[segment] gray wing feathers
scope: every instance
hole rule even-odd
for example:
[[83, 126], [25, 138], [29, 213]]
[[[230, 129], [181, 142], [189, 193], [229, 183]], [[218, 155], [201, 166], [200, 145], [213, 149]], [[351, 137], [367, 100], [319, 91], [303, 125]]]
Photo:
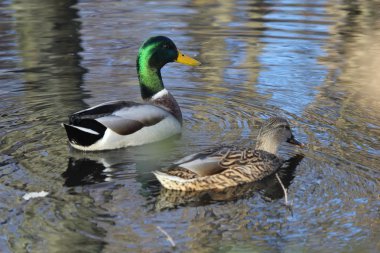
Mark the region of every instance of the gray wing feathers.
[[108, 117], [103, 117], [96, 119], [98, 122], [102, 124], [108, 128], [112, 129], [112, 130], [120, 135], [126, 135], [131, 134], [139, 130], [145, 126], [142, 122], [134, 120], [122, 118], [117, 116], [106, 116]]
[[121, 135], [129, 135], [139, 130], [144, 127], [155, 125], [167, 117], [172, 115], [164, 109], [150, 104], [141, 104], [130, 102], [116, 101], [103, 104], [77, 113], [72, 115], [72, 121], [74, 122], [83, 119], [93, 119], [104, 125], [106, 127]]
[[197, 159], [186, 163], [180, 164], [180, 167], [184, 168], [195, 173], [200, 176], [207, 176], [211, 175], [216, 174], [226, 169], [223, 168], [219, 166], [220, 159], [211, 157], [212, 158], [201, 159]]
[[200, 176], [207, 176], [219, 173], [226, 169], [226, 168], [220, 166], [220, 162], [229, 149], [228, 147], [218, 147], [216, 148], [209, 149], [201, 152], [190, 155], [183, 158], [174, 163], [173, 167], [179, 167], [184, 168], [195, 173]]

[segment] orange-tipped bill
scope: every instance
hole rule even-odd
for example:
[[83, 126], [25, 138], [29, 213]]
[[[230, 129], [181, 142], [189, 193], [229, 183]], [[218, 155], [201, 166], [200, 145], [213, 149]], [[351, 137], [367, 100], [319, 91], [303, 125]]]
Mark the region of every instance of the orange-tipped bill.
[[186, 64], [184, 65], [197, 66], [201, 64], [199, 61], [198, 61], [189, 56], [182, 53], [178, 50], [178, 56], [176, 60], [175, 61], [179, 63]]

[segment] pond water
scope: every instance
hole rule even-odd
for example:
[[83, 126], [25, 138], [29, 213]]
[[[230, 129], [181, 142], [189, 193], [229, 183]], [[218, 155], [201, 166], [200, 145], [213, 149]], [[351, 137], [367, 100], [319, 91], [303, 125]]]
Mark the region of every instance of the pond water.
[[[141, 1], [133, 0], [111, 1], [5, 0], [0, 3], [0, 245], [1, 252], [380, 252], [380, 236], [380, 5], [379, 1], [295, 0], [265, 1]], [[153, 35], [166, 35], [174, 40], [178, 48], [202, 62], [200, 67], [190, 67], [172, 63], [164, 67], [162, 74], [166, 86], [176, 98], [182, 109], [184, 120], [182, 136], [160, 143], [105, 152], [83, 153], [69, 148], [64, 130], [60, 125], [71, 113], [102, 102], [120, 99], [141, 101], [135, 66], [136, 55], [141, 42]], [[296, 158], [294, 166], [281, 173], [291, 205], [290, 209], [284, 205], [284, 196], [275, 177], [270, 177], [259, 183], [220, 193], [184, 194], [162, 190], [151, 172], [187, 154], [222, 144], [253, 145], [262, 121], [272, 115], [281, 115], [290, 119], [296, 137], [308, 145], [304, 150], [283, 147], [281, 155]], [[50, 192], [45, 198], [22, 199], [27, 192]], [[177, 246], [173, 247], [161, 229], [171, 236]]]

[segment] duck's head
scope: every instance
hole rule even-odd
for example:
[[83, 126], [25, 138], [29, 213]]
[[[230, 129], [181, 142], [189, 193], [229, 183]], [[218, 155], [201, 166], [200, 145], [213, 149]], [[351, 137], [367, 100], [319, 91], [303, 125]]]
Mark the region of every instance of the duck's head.
[[143, 65], [147, 65], [153, 69], [160, 69], [166, 64], [172, 62], [176, 62], [181, 63], [186, 65], [195, 66], [200, 65], [200, 62], [180, 52], [172, 40], [164, 36], [156, 36], [150, 38], [143, 43], [139, 50], [138, 59], [138, 64]]
[[302, 147], [304, 145], [295, 139], [289, 124], [287, 120], [281, 117], [271, 117], [264, 123], [260, 130], [259, 134], [257, 138], [256, 149], [263, 150], [271, 153], [276, 154], [280, 145], [285, 142]]
[[158, 92], [164, 89], [160, 71], [165, 64], [172, 62], [176, 62], [192, 66], [196, 66], [201, 64], [200, 62], [180, 52], [172, 40], [164, 36], [156, 36], [150, 38], [143, 43], [139, 50], [137, 60], [137, 70], [139, 78], [142, 96], [144, 99], [148, 99]]

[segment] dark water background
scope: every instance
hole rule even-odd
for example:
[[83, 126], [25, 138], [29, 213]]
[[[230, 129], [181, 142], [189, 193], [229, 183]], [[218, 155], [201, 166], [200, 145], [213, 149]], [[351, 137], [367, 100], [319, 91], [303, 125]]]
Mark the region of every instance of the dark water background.
[[[111, 1], [6, 0], [0, 2], [0, 250], [4, 252], [380, 252], [380, 6], [380, 1], [303, 1], [299, 0], [269, 1]], [[178, 100], [184, 115], [184, 130], [180, 138], [148, 146], [87, 154], [69, 149], [61, 122], [67, 122], [67, 115], [92, 105], [116, 99], [141, 101], [135, 67], [136, 54], [141, 42], [153, 35], [166, 35], [173, 39], [181, 50], [200, 60], [204, 64], [195, 68], [174, 64], [165, 67], [162, 74], [166, 86]], [[290, 120], [297, 138], [309, 144], [305, 150], [282, 149], [283, 156], [304, 155], [297, 167], [284, 172], [282, 177], [289, 188], [289, 199], [292, 203], [292, 211], [285, 207], [283, 195], [276, 180], [272, 177], [257, 184], [218, 194], [186, 195], [161, 190], [150, 171], [169, 165], [172, 161], [187, 154], [223, 143], [253, 145], [261, 122], [270, 115], [282, 115]], [[27, 192], [49, 191], [48, 197], [25, 200], [21, 197]], [[167, 232], [177, 244], [173, 249], [158, 226]]]

